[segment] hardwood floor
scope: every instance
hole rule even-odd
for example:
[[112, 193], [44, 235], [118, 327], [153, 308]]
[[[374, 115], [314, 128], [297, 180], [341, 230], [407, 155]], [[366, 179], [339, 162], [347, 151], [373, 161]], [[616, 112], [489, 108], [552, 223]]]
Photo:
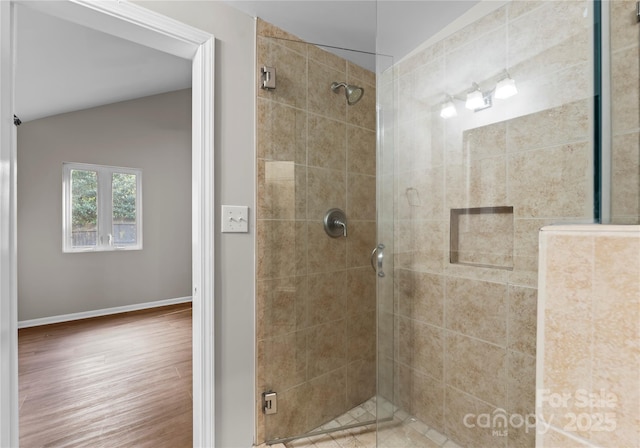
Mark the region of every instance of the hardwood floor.
[[191, 303], [172, 306], [78, 321], [19, 330], [19, 354], [20, 448], [48, 447], [192, 447], [192, 364]]

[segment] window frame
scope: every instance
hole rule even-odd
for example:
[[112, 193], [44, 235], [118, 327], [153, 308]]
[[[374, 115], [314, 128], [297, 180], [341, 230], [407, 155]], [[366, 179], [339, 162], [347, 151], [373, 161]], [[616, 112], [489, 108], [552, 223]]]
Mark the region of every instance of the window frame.
[[[142, 199], [142, 170], [137, 168], [119, 167], [85, 163], [63, 162], [62, 223], [62, 247], [63, 253], [75, 253], [121, 251], [143, 250]], [[96, 246], [73, 246], [72, 226], [72, 199], [71, 174], [72, 170], [95, 171], [97, 179], [97, 188], [96, 197], [97, 203]], [[112, 200], [113, 188], [112, 184], [113, 174], [130, 174], [136, 176], [136, 245], [113, 245], [112, 231], [113, 225], [113, 207]]]

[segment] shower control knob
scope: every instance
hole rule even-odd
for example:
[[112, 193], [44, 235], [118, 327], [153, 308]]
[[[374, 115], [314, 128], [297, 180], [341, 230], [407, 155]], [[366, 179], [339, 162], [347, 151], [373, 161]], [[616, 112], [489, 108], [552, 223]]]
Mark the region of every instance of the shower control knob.
[[347, 237], [347, 219], [345, 214], [342, 210], [337, 208], [333, 208], [328, 211], [325, 215], [324, 220], [324, 227], [325, 231], [330, 237], [334, 238], [343, 237]]

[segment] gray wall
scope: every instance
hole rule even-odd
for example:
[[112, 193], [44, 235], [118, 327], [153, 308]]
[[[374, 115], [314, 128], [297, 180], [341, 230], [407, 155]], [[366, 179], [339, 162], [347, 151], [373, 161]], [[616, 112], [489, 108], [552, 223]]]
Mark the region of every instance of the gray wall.
[[[169, 93], [41, 119], [22, 124], [18, 129], [18, 316], [19, 321], [175, 298], [191, 296], [191, 89]], [[62, 253], [62, 162], [76, 162], [139, 168], [143, 171], [143, 251], [72, 253]]]
[[[255, 288], [255, 176], [255, 89], [257, 85], [255, 55], [255, 20], [220, 1], [145, 1], [136, 2], [142, 6], [215, 35], [215, 206], [216, 211], [215, 270], [215, 381], [216, 404], [215, 427], [216, 446], [220, 448], [246, 448], [251, 446], [255, 433], [253, 392], [255, 381], [255, 304], [254, 292]], [[246, 234], [220, 234], [220, 204], [250, 205], [250, 232]]]

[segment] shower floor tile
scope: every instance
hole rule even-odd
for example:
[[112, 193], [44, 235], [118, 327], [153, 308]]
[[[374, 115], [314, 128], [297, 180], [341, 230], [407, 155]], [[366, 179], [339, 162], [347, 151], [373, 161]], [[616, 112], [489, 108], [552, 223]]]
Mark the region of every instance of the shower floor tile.
[[[393, 420], [379, 424], [377, 434], [375, 424], [315, 436], [311, 436], [286, 443], [285, 448], [441, 448], [461, 448], [457, 444], [412, 416], [401, 410], [395, 410]], [[374, 414], [376, 407], [375, 397], [331, 421], [316, 430], [329, 429], [376, 419]]]

